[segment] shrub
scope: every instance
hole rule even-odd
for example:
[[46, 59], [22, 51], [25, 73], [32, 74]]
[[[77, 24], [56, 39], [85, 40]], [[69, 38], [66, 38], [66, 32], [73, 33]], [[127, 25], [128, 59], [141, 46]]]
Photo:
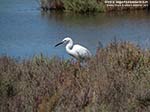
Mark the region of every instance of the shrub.
[[105, 10], [104, 4], [101, 2], [97, 2], [97, 0], [63, 0], [64, 5], [65, 9], [65, 10], [70, 11], [79, 12], [83, 13], [92, 12], [104, 12]]
[[45, 10], [53, 9], [58, 10], [62, 9], [60, 10], [71, 11], [81, 13], [96, 12], [103, 12], [105, 11], [105, 7], [104, 3], [97, 0], [41, 0], [41, 7]]
[[27, 59], [18, 61], [6, 56], [0, 57], [0, 112], [26, 112], [52, 112], [50, 111], [59, 112], [83, 112], [81, 111], [89, 112], [91, 111], [100, 112], [149, 112], [150, 110], [149, 106], [150, 106], [150, 67], [150, 52], [140, 49], [140, 47], [128, 42], [113, 42], [106, 47], [98, 50], [96, 55], [92, 57], [88, 62], [80, 67], [78, 65], [75, 61], [69, 60], [64, 60], [56, 57], [49, 59], [42, 55], [34, 57], [33, 59]]

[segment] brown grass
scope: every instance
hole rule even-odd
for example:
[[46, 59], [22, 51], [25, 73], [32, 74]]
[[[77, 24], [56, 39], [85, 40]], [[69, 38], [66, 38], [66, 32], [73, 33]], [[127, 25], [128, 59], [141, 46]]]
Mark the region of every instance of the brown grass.
[[149, 112], [150, 110], [150, 52], [141, 49], [137, 46], [128, 42], [120, 42], [116, 43], [114, 42], [104, 48], [98, 50], [96, 55], [92, 57], [89, 61], [80, 68], [76, 62], [68, 60], [64, 60], [57, 58], [48, 59], [41, 55], [40, 57], [36, 57], [30, 60], [18, 61], [9, 57], [3, 56], [0, 57], [0, 112]]

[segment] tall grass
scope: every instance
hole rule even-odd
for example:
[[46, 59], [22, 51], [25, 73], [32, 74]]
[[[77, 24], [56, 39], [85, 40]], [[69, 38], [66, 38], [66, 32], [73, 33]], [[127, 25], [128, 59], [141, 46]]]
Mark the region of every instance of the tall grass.
[[56, 10], [60, 9], [68, 12], [69, 11], [77, 12], [81, 13], [96, 12], [103, 12], [105, 11], [105, 7], [104, 3], [98, 0], [41, 0], [41, 5], [44, 10], [47, 9], [45, 10], [52, 9], [56, 9]]
[[33, 58], [32, 60], [26, 60], [19, 62], [9, 57], [0, 57], [0, 112], [66, 112], [130, 112], [149, 112], [150, 110], [150, 52], [141, 49], [137, 46], [128, 42], [113, 42], [106, 47], [98, 50], [95, 56], [94, 56], [85, 64], [80, 67], [78, 65], [75, 61], [69, 60], [63, 60], [55, 57], [55, 58], [50, 59], [43, 56]]
[[96, 0], [63, 0], [64, 6], [67, 11], [71, 11], [84, 13], [91, 12], [104, 12], [105, 10], [105, 6], [103, 2], [99, 2]]
[[[149, 2], [147, 7], [143, 6], [136, 6], [138, 7], [130, 6], [128, 7], [124, 6], [120, 7], [116, 6], [107, 6], [107, 4], [103, 3], [106, 1], [104, 0], [39, 0], [41, 1], [41, 5], [42, 9], [47, 10], [52, 10], [50, 9], [58, 10], [62, 10], [68, 12], [86, 13], [103, 12], [115, 11], [132, 10], [137, 10], [141, 9], [139, 10], [149, 9]], [[125, 0], [121, 0], [119, 1], [123, 1]], [[146, 0], [141, 0], [144, 1]], [[113, 0], [115, 1], [117, 0]]]

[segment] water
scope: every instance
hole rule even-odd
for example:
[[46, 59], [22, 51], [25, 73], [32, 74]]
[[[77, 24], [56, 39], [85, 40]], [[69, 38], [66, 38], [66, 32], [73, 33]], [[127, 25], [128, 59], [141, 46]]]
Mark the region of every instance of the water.
[[101, 41], [105, 46], [116, 37], [119, 40], [125, 40], [140, 44], [143, 47], [149, 47], [150, 37], [150, 13], [146, 11], [132, 12], [110, 13], [104, 13], [91, 15], [67, 14], [69, 13], [53, 12], [45, 13], [40, 10], [38, 2], [35, 0], [1, 0], [0, 3], [0, 55], [6, 55], [14, 57], [28, 58], [38, 54], [42, 53], [47, 56], [51, 57], [52, 56], [58, 56], [66, 58], [70, 57], [66, 54], [64, 46], [61, 46], [57, 48], [54, 48], [54, 45], [66, 36], [71, 36], [75, 43], [79, 43], [89, 48], [94, 55], [97, 45], [98, 41]]

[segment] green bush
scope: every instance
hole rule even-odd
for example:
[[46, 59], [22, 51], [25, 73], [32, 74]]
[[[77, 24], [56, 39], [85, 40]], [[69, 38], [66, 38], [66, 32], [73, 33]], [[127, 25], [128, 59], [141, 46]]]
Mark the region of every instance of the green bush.
[[65, 10], [70, 11], [79, 12], [83, 13], [90, 12], [101, 12], [105, 11], [105, 8], [103, 3], [101, 2], [98, 3], [96, 0], [63, 0], [64, 5], [65, 9]]
[[71, 11], [81, 13], [96, 12], [104, 12], [105, 10], [105, 6], [103, 2], [101, 0], [101, 2], [97, 0], [40, 0], [41, 4], [41, 6], [44, 10], [47, 9], [47, 10], [52, 9], [58, 10], [62, 9], [61, 10], [63, 9], [65, 11]]

